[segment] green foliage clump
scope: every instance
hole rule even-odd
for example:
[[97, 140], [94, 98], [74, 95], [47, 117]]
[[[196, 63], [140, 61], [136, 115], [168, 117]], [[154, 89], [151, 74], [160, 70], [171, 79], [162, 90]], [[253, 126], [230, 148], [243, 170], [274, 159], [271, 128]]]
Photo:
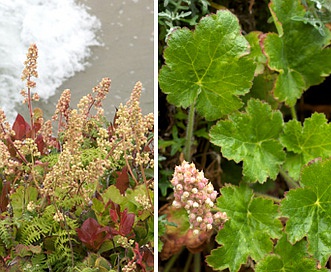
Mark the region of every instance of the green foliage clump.
[[[116, 271], [134, 268], [143, 271], [151, 271], [153, 267], [153, 225], [153, 151], [151, 143], [153, 139], [153, 114], [142, 116], [139, 101], [142, 89], [140, 81], [135, 85], [130, 99], [125, 105], [121, 104], [112, 124], [106, 121], [101, 103], [110, 89], [110, 78], [105, 78], [93, 89], [93, 93], [82, 98], [75, 109], [70, 108], [70, 90], [65, 90], [59, 99], [53, 120], [57, 120], [58, 134], [53, 137], [52, 121], [43, 121], [41, 109], [31, 107], [37, 96], [31, 92], [36, 83], [31, 80], [36, 77], [38, 51], [36, 45], [30, 45], [22, 78], [27, 81], [27, 92], [22, 92], [30, 113], [30, 123], [26, 122], [22, 115], [18, 115], [12, 127], [6, 120], [4, 112], [0, 110], [0, 270], [9, 271]], [[110, 191], [117, 192], [114, 196]], [[144, 247], [149, 248], [145, 253]]]
[[[220, 191], [212, 214], [226, 213], [226, 221], [221, 223], [215, 222], [213, 231], [201, 233], [195, 237], [190, 235], [190, 230], [178, 241], [192, 253], [203, 253], [207, 264], [215, 270], [245, 271], [245, 267], [251, 271], [328, 271], [330, 267], [331, 250], [330, 235], [331, 222], [330, 189], [330, 146], [331, 132], [327, 118], [328, 112], [314, 112], [309, 116], [297, 116], [304, 101], [303, 94], [312, 86], [322, 83], [331, 73], [331, 56], [330, 5], [325, 1], [292, 1], [271, 0], [268, 4], [273, 31], [264, 33], [256, 29], [248, 34], [241, 30], [243, 17], [223, 7], [203, 18], [190, 30], [183, 24], [169, 34], [163, 54], [164, 62], [159, 73], [159, 86], [171, 105], [187, 113], [187, 121], [172, 119], [168, 131], [160, 136], [163, 173], [183, 159], [201, 166]], [[169, 240], [180, 233], [183, 222], [177, 221], [177, 229], [166, 227], [166, 222], [173, 218], [175, 213], [182, 214], [174, 202], [170, 210], [160, 222], [162, 247], [160, 255], [161, 260], [173, 257], [168, 263], [163, 263], [168, 270], [175, 262], [175, 256], [181, 250]], [[208, 123], [208, 137], [200, 137], [192, 132], [201, 125], [202, 120]], [[195, 206], [197, 214], [189, 217], [200, 223], [202, 212], [198, 203], [187, 203], [186, 211]], [[166, 183], [163, 176], [160, 188], [163, 195], [169, 197]], [[250, 5], [249, 10], [253, 13], [258, 1], [247, 1]], [[202, 194], [198, 183], [195, 189], [185, 194]], [[176, 184], [174, 191], [185, 190], [186, 185]], [[200, 271], [197, 264], [202, 259], [199, 255], [194, 262], [195, 271]], [[169, 205], [165, 199], [165, 206], [161, 210], [161, 215]], [[178, 128], [182, 122], [185, 128], [178, 133]], [[212, 7], [217, 7], [214, 1], [209, 1]], [[185, 268], [193, 257], [189, 256]], [[233, 1], [242, 6], [242, 1]], [[169, 157], [172, 163], [165, 163]], [[215, 242], [207, 242], [214, 237]], [[172, 141], [174, 146], [166, 145]], [[171, 129], [177, 132], [170, 134]]]

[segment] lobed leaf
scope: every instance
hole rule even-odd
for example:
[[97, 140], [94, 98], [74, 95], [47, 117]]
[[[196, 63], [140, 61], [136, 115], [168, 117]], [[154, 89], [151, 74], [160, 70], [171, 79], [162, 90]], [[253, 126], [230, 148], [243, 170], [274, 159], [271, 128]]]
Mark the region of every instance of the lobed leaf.
[[237, 162], [243, 161], [243, 174], [245, 179], [251, 182], [259, 181], [261, 183], [265, 182], [268, 177], [275, 180], [279, 171], [279, 166], [285, 161], [285, 154], [282, 145], [279, 143], [278, 138], [283, 126], [283, 120], [281, 112], [277, 111], [272, 111], [270, 105], [257, 100], [252, 99], [247, 102], [246, 112], [237, 112], [229, 116], [228, 120], [219, 121], [210, 131], [211, 142], [221, 147], [221, 151], [224, 157], [231, 159]]
[[257, 272], [271, 272], [269, 271], [278, 272], [292, 272], [296, 271], [315, 272], [321, 271], [326, 272], [328, 269], [317, 269], [315, 260], [311, 259], [307, 253], [307, 241], [302, 240], [294, 245], [291, 245], [287, 240], [285, 233], [277, 243], [274, 250], [274, 254], [268, 255], [256, 265], [255, 270]]
[[291, 190], [287, 193], [285, 198], [281, 203], [281, 212], [283, 216], [288, 218], [285, 230], [288, 235], [288, 239], [292, 244], [299, 241], [307, 236], [308, 244], [308, 252], [311, 254], [324, 266], [331, 254], [331, 173], [331, 160], [321, 161], [314, 163], [303, 169], [301, 180], [302, 188]]
[[256, 31], [252, 31], [245, 36], [246, 40], [249, 42], [250, 46], [251, 53], [250, 53], [249, 57], [253, 59], [253, 60], [256, 64], [255, 75], [256, 76], [260, 74], [263, 74], [264, 70], [267, 60], [266, 56], [263, 53], [260, 44], [260, 37], [262, 34], [262, 32]]
[[241, 184], [239, 187], [233, 186], [226, 186], [221, 189], [222, 196], [217, 199], [217, 206], [222, 212], [226, 212], [229, 219], [225, 224], [223, 229], [220, 230], [216, 237], [216, 241], [223, 246], [212, 251], [210, 256], [207, 257], [208, 264], [215, 269], [221, 270], [227, 268], [231, 271], [239, 271], [241, 264], [245, 264], [249, 256], [255, 261], [260, 261], [264, 256], [272, 251], [273, 245], [271, 238], [280, 238], [282, 226], [278, 218], [277, 206], [273, 204], [271, 200], [260, 198], [255, 198], [251, 189], [246, 185]]
[[249, 44], [241, 33], [238, 19], [230, 12], [226, 10], [220, 10], [216, 14], [210, 15], [202, 19], [196, 26], [195, 31], [191, 31], [185, 28], [174, 31], [170, 36], [167, 47], [164, 52], [165, 64], [160, 71], [159, 78], [159, 83], [163, 92], [167, 94], [168, 101], [178, 107], [182, 106], [186, 108], [193, 105], [196, 105], [197, 112], [203, 116], [208, 120], [214, 120], [240, 108], [243, 104], [238, 96], [247, 93], [252, 84], [252, 80], [254, 75], [255, 65], [252, 60], [244, 56], [249, 53]]
[[325, 79], [323, 78], [331, 73], [331, 48], [324, 48], [330, 43], [331, 35], [330, 31], [325, 26], [325, 31], [326, 35], [322, 36], [319, 31], [309, 24], [292, 19], [299, 16], [304, 16], [305, 12], [304, 6], [298, 1], [294, 1], [272, 0], [270, 4], [270, 10], [279, 34], [271, 33], [266, 34], [263, 40], [263, 50], [268, 59], [268, 65], [270, 69], [278, 72], [279, 74], [274, 87], [274, 94], [276, 98], [290, 106], [294, 106], [297, 100], [310, 86], [319, 84]]
[[324, 114], [314, 113], [310, 118], [306, 118], [303, 125], [299, 122], [295, 120], [292, 120], [286, 123], [284, 127], [284, 133], [280, 139], [281, 142], [286, 148], [289, 152], [284, 167], [294, 179], [298, 180], [302, 166], [306, 164], [310, 161], [318, 157], [323, 158], [327, 158], [331, 156], [331, 125], [327, 123], [327, 120]]

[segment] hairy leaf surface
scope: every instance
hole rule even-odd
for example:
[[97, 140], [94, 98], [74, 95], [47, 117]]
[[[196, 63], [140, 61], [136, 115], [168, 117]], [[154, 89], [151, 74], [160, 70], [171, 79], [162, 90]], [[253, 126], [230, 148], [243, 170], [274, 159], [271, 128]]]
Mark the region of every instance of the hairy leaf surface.
[[262, 198], [254, 198], [252, 190], [245, 185], [241, 184], [240, 187], [232, 186], [226, 186], [221, 189], [222, 196], [217, 199], [217, 206], [221, 211], [226, 212], [229, 219], [216, 237], [216, 241], [223, 246], [212, 251], [211, 255], [207, 257], [208, 264], [214, 268], [220, 270], [228, 268], [232, 271], [238, 271], [241, 265], [245, 263], [249, 255], [253, 260], [257, 261], [261, 260], [264, 256], [272, 251], [273, 245], [271, 238], [280, 238], [282, 225], [278, 218], [277, 206], [270, 200]]
[[318, 270], [316, 266], [316, 261], [308, 257], [306, 246], [307, 248], [307, 242], [303, 240], [293, 245], [287, 241], [286, 235], [283, 235], [281, 239], [277, 243], [274, 250], [274, 254], [267, 255], [263, 260], [259, 262], [255, 268], [255, 272], [286, 272], [301, 271], [310, 272], [327, 271], [327, 269]]
[[185, 108], [195, 104], [198, 112], [208, 120], [214, 120], [241, 107], [242, 103], [238, 96], [247, 93], [252, 84], [252, 80], [254, 75], [255, 65], [252, 60], [244, 56], [249, 53], [249, 45], [245, 38], [241, 34], [238, 19], [230, 11], [222, 10], [214, 14], [203, 18], [193, 32], [185, 28], [174, 31], [171, 35], [168, 41], [168, 46], [164, 52], [164, 56], [166, 65], [162, 67], [159, 76], [159, 81], [162, 91], [167, 94], [168, 101], [176, 106], [181, 106]]
[[294, 106], [297, 100], [302, 94], [306, 90], [311, 86], [321, 83], [327, 75], [331, 74], [331, 49], [325, 47], [330, 41], [331, 35], [329, 30], [325, 28], [326, 35], [322, 36], [319, 31], [312, 26], [301, 21], [295, 20], [292, 18], [304, 16], [305, 10], [299, 1], [293, 1], [273, 0], [270, 5], [270, 9], [279, 34], [271, 33], [266, 34], [263, 43], [264, 52], [268, 59], [269, 68], [279, 73], [274, 89], [274, 94], [276, 98], [290, 106]]
[[211, 142], [221, 147], [221, 151], [224, 157], [231, 159], [237, 162], [243, 161], [243, 174], [245, 179], [251, 182], [259, 181], [261, 183], [265, 182], [268, 177], [275, 179], [279, 171], [279, 165], [283, 163], [285, 156], [282, 145], [279, 143], [278, 138], [282, 129], [283, 123], [282, 114], [278, 111], [272, 111], [270, 105], [257, 100], [252, 99], [248, 101], [246, 112], [241, 113], [237, 112], [229, 116], [228, 120], [219, 121], [210, 131]]
[[327, 120], [324, 114], [314, 113], [310, 118], [306, 118], [302, 127], [300, 122], [293, 120], [286, 123], [284, 127], [284, 133], [280, 139], [281, 143], [290, 151], [286, 159], [285, 168], [289, 173], [290, 176], [297, 180], [299, 177], [300, 172], [303, 165], [316, 158], [326, 158], [331, 156], [331, 125], [327, 123]]
[[316, 162], [303, 169], [301, 181], [302, 188], [291, 190], [287, 193], [285, 198], [281, 204], [281, 211], [283, 216], [288, 217], [285, 231], [287, 232], [289, 240], [292, 244], [306, 237], [308, 241], [308, 252], [321, 262], [323, 267], [331, 254], [331, 167], [331, 159], [323, 162]]
[[255, 72], [255, 76], [256, 76], [263, 73], [267, 60], [266, 56], [263, 53], [261, 49], [260, 42], [260, 37], [262, 34], [262, 32], [256, 31], [252, 31], [245, 36], [246, 40], [249, 42], [250, 46], [251, 53], [250, 53], [249, 57], [253, 59], [253, 61], [257, 64]]

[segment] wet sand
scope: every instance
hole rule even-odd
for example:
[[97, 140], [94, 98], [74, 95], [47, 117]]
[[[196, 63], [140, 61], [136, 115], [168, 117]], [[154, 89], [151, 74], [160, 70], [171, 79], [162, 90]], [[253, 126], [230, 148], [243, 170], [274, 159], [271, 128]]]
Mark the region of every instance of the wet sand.
[[112, 81], [111, 90], [104, 104], [106, 114], [111, 119], [117, 106], [121, 103], [126, 102], [130, 95], [132, 89], [137, 81], [141, 81], [143, 85], [143, 91], [141, 101], [141, 106], [144, 114], [153, 112], [153, 42], [153, 8], [153, 0], [125, 0], [121, 1], [117, 0], [80, 0], [79, 2], [91, 8], [89, 13], [98, 17], [102, 24], [102, 30], [99, 34], [100, 40], [105, 46], [92, 48], [92, 56], [87, 60], [90, 64], [84, 71], [78, 73], [73, 77], [67, 80], [57, 91], [57, 93], [46, 102], [40, 102], [38, 106], [44, 109], [45, 118], [47, 119], [53, 114], [56, 104], [61, 93], [65, 89], [71, 89], [72, 95], [72, 106], [75, 107], [81, 97], [91, 91], [93, 87], [99, 83], [103, 77], [110, 77]]

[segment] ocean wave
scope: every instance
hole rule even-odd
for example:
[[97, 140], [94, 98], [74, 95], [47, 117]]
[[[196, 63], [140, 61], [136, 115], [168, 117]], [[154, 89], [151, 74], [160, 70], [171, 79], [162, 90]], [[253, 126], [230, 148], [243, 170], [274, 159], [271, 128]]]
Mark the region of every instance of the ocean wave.
[[20, 79], [27, 50], [31, 43], [37, 43], [39, 53], [38, 62], [38, 68], [39, 78], [36, 80], [37, 84], [37, 90], [42, 99], [46, 99], [55, 94], [57, 88], [67, 79], [71, 77], [77, 72], [84, 70], [87, 64], [87, 59], [91, 54], [91, 46], [98, 46], [102, 45], [96, 36], [102, 25], [98, 18], [88, 13], [88, 7], [77, 3], [73, 0], [50, 0], [46, 1], [30, 0], [0, 0], [0, 56], [1, 60], [0, 65], [0, 107], [4, 109], [9, 119], [13, 118], [16, 114], [14, 110], [15, 104], [21, 100], [20, 91], [25, 85]]

